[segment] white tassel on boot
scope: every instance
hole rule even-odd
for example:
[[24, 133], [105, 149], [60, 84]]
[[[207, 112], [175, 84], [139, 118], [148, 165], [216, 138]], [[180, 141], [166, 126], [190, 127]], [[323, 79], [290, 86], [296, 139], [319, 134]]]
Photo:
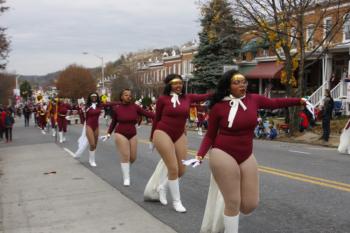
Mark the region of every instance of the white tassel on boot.
[[173, 200], [173, 205], [174, 209], [178, 212], [186, 212], [186, 210], [184, 206], [182, 204], [180, 196], [179, 183], [179, 179], [175, 179], [177, 180], [168, 180], [168, 185], [170, 192], [171, 195]]
[[167, 192], [168, 184], [168, 180], [167, 175], [160, 183], [160, 184], [157, 189], [157, 190], [159, 194], [159, 201], [160, 201], [162, 205], [166, 205], [168, 204], [167, 199]]
[[228, 216], [224, 215], [224, 223], [225, 229], [224, 233], [238, 233], [239, 217], [239, 215], [233, 216]]
[[95, 161], [95, 152], [96, 150], [92, 151], [89, 151], [89, 160], [90, 166], [94, 167], [98, 166], [97, 165]]
[[63, 143], [63, 132], [59, 132], [59, 142], [62, 143]]
[[121, 167], [123, 176], [123, 185], [126, 186], [130, 186], [130, 163], [121, 163]]

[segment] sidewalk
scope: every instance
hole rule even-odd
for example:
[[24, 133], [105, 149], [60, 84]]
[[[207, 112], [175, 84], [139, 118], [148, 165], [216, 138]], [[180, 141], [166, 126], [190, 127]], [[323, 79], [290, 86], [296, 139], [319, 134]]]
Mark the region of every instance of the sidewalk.
[[[54, 143], [19, 146], [0, 146], [0, 233], [62, 233], [105, 233], [109, 232], [124, 233], [176, 233], [175, 231], [152, 216], [111, 186], [82, 165]], [[16, 128], [17, 132], [24, 128]]]

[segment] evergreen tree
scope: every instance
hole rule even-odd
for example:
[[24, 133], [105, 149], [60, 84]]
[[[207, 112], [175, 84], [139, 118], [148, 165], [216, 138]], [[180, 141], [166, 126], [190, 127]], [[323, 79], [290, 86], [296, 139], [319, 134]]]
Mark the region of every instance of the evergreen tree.
[[32, 88], [30, 84], [26, 79], [20, 86], [20, 94], [23, 99], [27, 101], [32, 95]]
[[220, 78], [223, 72], [223, 65], [233, 65], [233, 60], [240, 46], [240, 41], [236, 23], [233, 17], [231, 5], [227, 0], [210, 0], [209, 2], [202, 4], [201, 9], [202, 16], [201, 21], [202, 30], [199, 34], [200, 44], [199, 42], [198, 52], [195, 56], [192, 62], [193, 62], [195, 68], [194, 77], [191, 81], [193, 86], [199, 91], [204, 91], [215, 87], [219, 78]]

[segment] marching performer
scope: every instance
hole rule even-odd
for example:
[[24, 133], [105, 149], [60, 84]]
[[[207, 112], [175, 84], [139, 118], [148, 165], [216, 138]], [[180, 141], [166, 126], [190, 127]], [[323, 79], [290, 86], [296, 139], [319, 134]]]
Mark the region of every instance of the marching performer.
[[154, 118], [154, 113], [146, 111], [136, 104], [132, 102], [132, 94], [130, 89], [124, 89], [119, 96], [121, 103], [113, 108], [113, 112], [112, 121], [110, 124], [106, 138], [109, 138], [115, 127], [115, 143], [120, 153], [121, 158], [120, 158], [123, 177], [123, 186], [130, 186], [130, 165], [136, 160], [137, 154], [137, 139], [136, 134], [137, 134], [135, 125], [136, 125], [138, 121], [138, 117], [143, 116], [150, 118]]
[[179, 178], [185, 173], [185, 167], [181, 161], [187, 157], [187, 138], [185, 134], [185, 126], [189, 113], [191, 103], [203, 101], [209, 98], [211, 94], [185, 94], [185, 92], [182, 77], [177, 74], [170, 74], [164, 79], [165, 85], [163, 95], [159, 97], [156, 103], [156, 115], [153, 121], [151, 136], [151, 139], [165, 164], [167, 169], [167, 177], [160, 181], [161, 183], [158, 188], [160, 201], [163, 205], [167, 205], [166, 193], [168, 187], [172, 197], [174, 209], [178, 212], [186, 212], [185, 208], [182, 204], [180, 196], [179, 183]]
[[58, 105], [57, 112], [57, 119], [59, 135], [59, 142], [62, 143], [66, 141], [65, 135], [67, 131], [67, 124], [68, 126], [67, 117], [69, 112], [72, 108], [69, 104], [64, 102], [62, 99], [58, 99], [57, 107]]
[[[209, 164], [213, 177], [216, 182], [218, 187], [222, 194], [224, 202], [224, 221], [225, 233], [237, 233], [238, 229], [239, 213], [248, 214], [252, 212], [258, 205], [259, 199], [259, 182], [257, 164], [255, 157], [252, 153], [253, 141], [253, 133], [257, 120], [257, 109], [273, 109], [301, 105], [305, 104], [305, 100], [300, 98], [281, 98], [271, 99], [255, 94], [247, 94], [246, 90], [248, 83], [244, 76], [236, 71], [232, 70], [225, 73], [219, 81], [216, 91], [213, 96], [210, 105], [211, 110], [209, 116], [208, 130], [202, 142], [196, 158], [201, 161], [211, 147], [209, 158]], [[214, 211], [209, 209], [211, 205], [207, 200], [207, 205], [205, 215]], [[203, 222], [201, 232], [214, 232], [209, 229], [203, 229], [203, 225], [209, 225]]]
[[57, 104], [55, 100], [54, 99], [49, 101], [48, 113], [50, 120], [52, 132], [52, 136], [55, 137], [56, 135], [57, 119]]
[[39, 126], [42, 130], [42, 134], [46, 134], [45, 130], [47, 123], [47, 107], [46, 103], [41, 103], [43, 104], [40, 104], [37, 111], [38, 115]]
[[[95, 167], [97, 166], [95, 159], [95, 154], [98, 141], [99, 129], [99, 117], [104, 107], [105, 106], [109, 106], [114, 105], [116, 104], [107, 103], [105, 104], [101, 103], [100, 99], [97, 93], [94, 92], [89, 94], [86, 105], [84, 110], [84, 114], [83, 119], [86, 123], [86, 129], [83, 129], [83, 131], [86, 130], [86, 135], [90, 149], [89, 147], [89, 162], [90, 166]], [[80, 156], [80, 152], [78, 155], [76, 152], [76, 158]], [[82, 151], [79, 147], [78, 151]]]

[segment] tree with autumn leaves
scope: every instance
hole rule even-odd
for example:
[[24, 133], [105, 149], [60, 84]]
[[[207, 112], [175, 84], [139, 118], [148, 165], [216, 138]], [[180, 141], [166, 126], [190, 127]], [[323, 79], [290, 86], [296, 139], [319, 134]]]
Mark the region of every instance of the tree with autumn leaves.
[[0, 73], [0, 104], [4, 106], [7, 106], [9, 103], [9, 98], [10, 100], [13, 96], [13, 89], [14, 89], [16, 84], [15, 77], [15, 76], [10, 74], [4, 73]]
[[83, 97], [86, 98], [90, 92], [96, 92], [96, 82], [92, 76], [89, 70], [81, 66], [75, 65], [70, 65], [64, 70], [60, 73], [56, 83], [56, 87], [59, 93], [59, 97], [64, 98], [69, 98], [75, 100]]
[[[234, 6], [236, 17], [240, 19], [240, 23], [243, 27], [248, 28], [255, 33], [257, 37], [262, 37], [268, 41], [272, 49], [274, 49], [278, 63], [283, 63], [284, 67], [281, 73], [281, 83], [285, 85], [287, 96], [304, 96], [306, 91], [303, 84], [305, 76], [304, 72], [307, 67], [314, 63], [306, 61], [313, 57], [315, 62], [318, 60], [334, 45], [333, 40], [336, 35], [342, 28], [345, 22], [349, 20], [346, 16], [349, 12], [349, 8], [341, 8], [341, 5], [347, 1], [341, 0], [326, 0], [316, 2], [312, 0], [298, 0], [294, 1], [286, 0], [236, 0]], [[291, 128], [295, 130], [298, 124], [298, 120], [296, 108], [292, 108], [290, 116]], [[323, 20], [327, 17], [332, 17], [332, 25], [325, 25]], [[311, 11], [316, 17], [307, 17]], [[313, 28], [307, 28], [307, 25], [313, 25]]]

